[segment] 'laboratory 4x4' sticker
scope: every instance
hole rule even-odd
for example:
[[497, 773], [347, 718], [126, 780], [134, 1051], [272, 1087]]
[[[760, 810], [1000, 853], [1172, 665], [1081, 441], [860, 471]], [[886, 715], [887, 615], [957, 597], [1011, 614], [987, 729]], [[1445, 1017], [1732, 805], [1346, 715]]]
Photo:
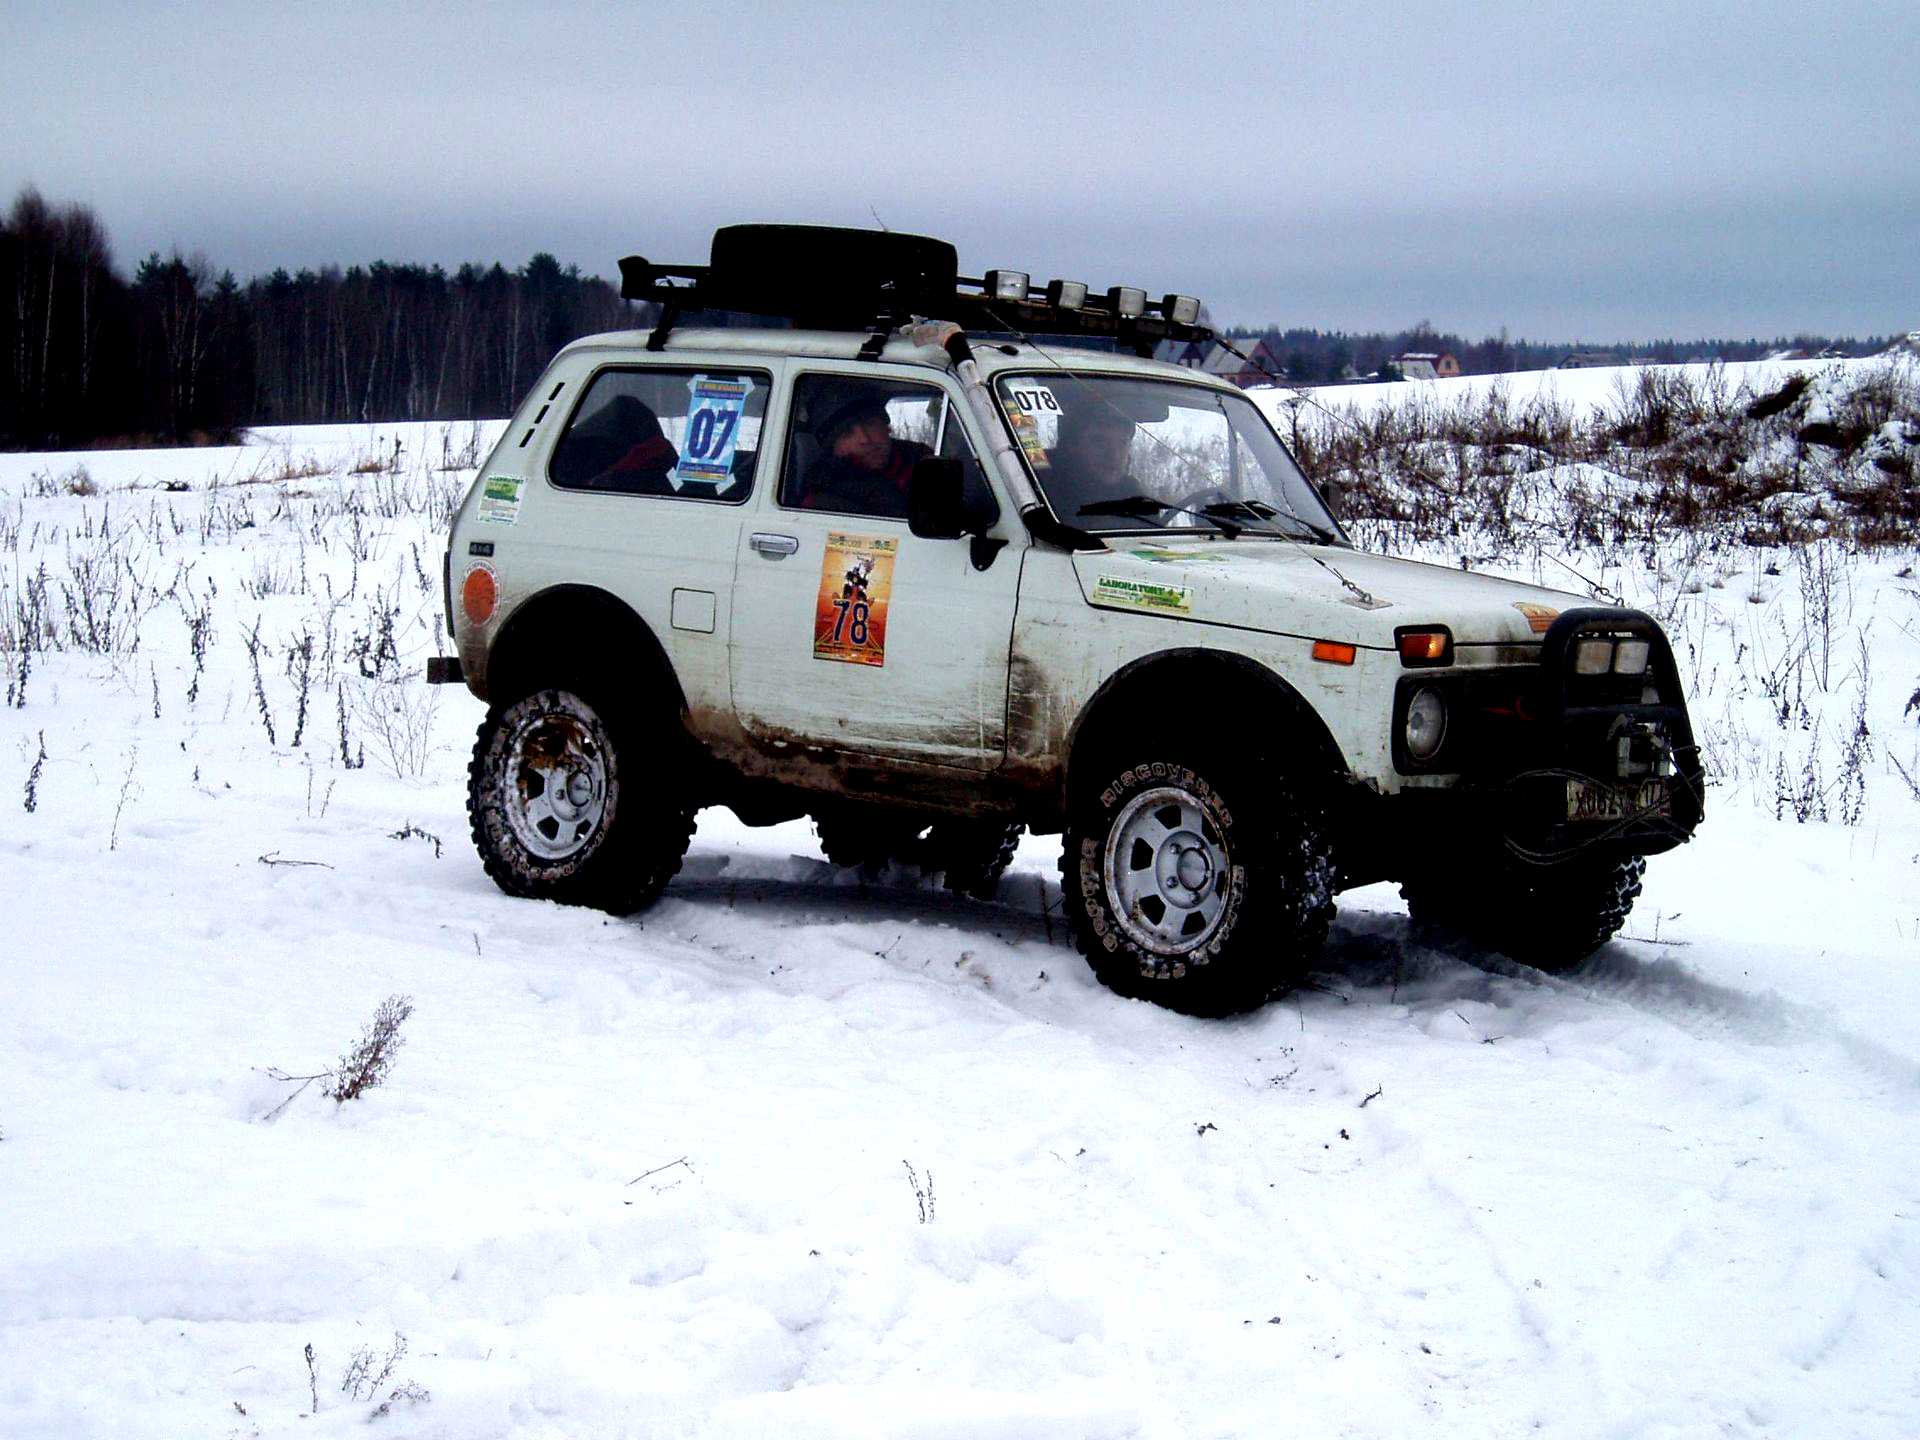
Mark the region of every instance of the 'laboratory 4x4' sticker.
[[1192, 610], [1192, 592], [1190, 587], [1142, 581], [1102, 574], [1097, 577], [1091, 596], [1091, 602], [1158, 612], [1187, 613]]
[[884, 665], [886, 625], [898, 539], [891, 537], [856, 536], [832, 531], [827, 538], [815, 613], [813, 655], [817, 659], [876, 666]]
[[478, 508], [478, 519], [484, 522], [512, 525], [516, 523], [520, 510], [524, 483], [521, 479], [493, 475], [484, 481]]

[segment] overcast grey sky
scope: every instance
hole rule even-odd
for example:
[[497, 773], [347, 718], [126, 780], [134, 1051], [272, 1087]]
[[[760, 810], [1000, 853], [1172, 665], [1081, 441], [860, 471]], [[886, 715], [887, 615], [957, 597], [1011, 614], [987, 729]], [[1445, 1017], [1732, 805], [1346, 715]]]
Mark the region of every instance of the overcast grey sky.
[[1582, 2], [1266, 5], [970, 4], [292, 4], [249, 4], [10, 6], [0, 60], [0, 204], [30, 181], [51, 199], [88, 201], [106, 222], [122, 266], [175, 245], [240, 273], [370, 259], [521, 262], [540, 249], [611, 278], [619, 254], [699, 261], [715, 225], [750, 219], [885, 225], [954, 239], [965, 271], [995, 267], [1203, 294], [1218, 320], [1372, 329], [1429, 319], [1442, 329], [1547, 339], [1872, 332], [1920, 325], [1920, 4]]

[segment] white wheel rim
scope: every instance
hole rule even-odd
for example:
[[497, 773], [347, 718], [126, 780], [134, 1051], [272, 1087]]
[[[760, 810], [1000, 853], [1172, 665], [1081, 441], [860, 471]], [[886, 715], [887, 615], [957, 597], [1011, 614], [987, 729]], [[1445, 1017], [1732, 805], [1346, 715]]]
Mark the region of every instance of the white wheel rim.
[[583, 851], [596, 834], [605, 816], [608, 776], [607, 754], [587, 724], [577, 715], [551, 711], [532, 715], [515, 728], [507, 742], [507, 780], [510, 788], [503, 805], [516, 840], [537, 858], [552, 861], [566, 860]]
[[1103, 876], [1110, 905], [1123, 932], [1142, 947], [1162, 956], [1186, 955], [1206, 944], [1215, 933], [1225, 912], [1231, 876], [1230, 855], [1222, 836], [1199, 801], [1187, 790], [1170, 786], [1146, 791], [1127, 802], [1110, 827], [1103, 859]]

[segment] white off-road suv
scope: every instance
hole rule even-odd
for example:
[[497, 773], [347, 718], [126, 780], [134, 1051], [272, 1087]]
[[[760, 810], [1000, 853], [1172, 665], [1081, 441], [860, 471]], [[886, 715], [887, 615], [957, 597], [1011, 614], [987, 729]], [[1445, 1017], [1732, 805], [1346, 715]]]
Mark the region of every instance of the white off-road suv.
[[[1323, 938], [1340, 888], [1397, 879], [1419, 921], [1455, 925], [1520, 959], [1550, 967], [1583, 958], [1619, 929], [1648, 855], [1687, 840], [1702, 815], [1702, 774], [1669, 644], [1648, 616], [1506, 581], [1357, 551], [1257, 407], [1236, 387], [1144, 356], [1158, 343], [1208, 341], [1196, 301], [997, 272], [962, 279], [951, 247], [919, 236], [744, 225], [719, 231], [706, 267], [623, 262], [623, 294], [661, 307], [653, 330], [588, 337], [563, 349], [516, 414], [453, 520], [447, 559], [448, 617], [458, 652], [430, 670], [489, 702], [470, 770], [472, 832], [487, 871], [508, 892], [627, 912], [652, 901], [679, 867], [699, 808], [726, 804], [749, 824], [814, 816], [828, 858], [851, 865], [912, 853], [960, 889], [985, 892], [1005, 868], [1020, 830], [1064, 834], [1063, 905], [1078, 946], [1111, 988], [1205, 1014], [1246, 1008], [1286, 985]], [[747, 311], [788, 328], [678, 328], [692, 310]]]

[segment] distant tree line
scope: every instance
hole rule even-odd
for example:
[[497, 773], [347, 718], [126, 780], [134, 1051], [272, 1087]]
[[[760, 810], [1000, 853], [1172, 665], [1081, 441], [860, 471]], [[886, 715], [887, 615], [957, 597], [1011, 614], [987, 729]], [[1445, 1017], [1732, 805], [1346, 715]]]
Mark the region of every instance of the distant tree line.
[[1263, 338], [1292, 381], [1309, 384], [1336, 383], [1343, 379], [1372, 377], [1403, 353], [1452, 353], [1464, 374], [1494, 374], [1555, 367], [1573, 353], [1610, 357], [1620, 363], [1639, 358], [1665, 364], [1702, 360], [1747, 361], [1792, 348], [1813, 356], [1830, 347], [1851, 355], [1877, 353], [1891, 344], [1895, 336], [1841, 337], [1807, 334], [1772, 338], [1662, 339], [1613, 344], [1566, 343], [1550, 344], [1511, 339], [1506, 331], [1477, 340], [1438, 330], [1425, 320], [1399, 332], [1354, 333], [1278, 326], [1229, 328], [1227, 335], [1243, 350]]
[[484, 418], [508, 414], [557, 349], [580, 335], [649, 322], [650, 308], [622, 301], [613, 285], [538, 253], [521, 268], [393, 264], [276, 271], [243, 284], [197, 257], [148, 255], [127, 280], [116, 269], [104, 226], [85, 205], [54, 205], [27, 188], [0, 223], [0, 448], [46, 448], [132, 438], [160, 442], [224, 437], [249, 424]]
[[[224, 438], [251, 424], [494, 418], [509, 413], [558, 347], [583, 334], [652, 323], [651, 307], [623, 302], [613, 286], [541, 252], [519, 268], [392, 264], [277, 271], [242, 283], [196, 256], [150, 254], [125, 278], [116, 268], [105, 227], [86, 205], [50, 203], [29, 186], [0, 221], [0, 448], [35, 449], [131, 441], [158, 443]], [[1468, 374], [1553, 366], [1571, 350], [1678, 361], [1702, 355], [1748, 360], [1789, 345], [1814, 353], [1832, 343], [1852, 354], [1887, 344], [1809, 335], [1773, 340], [1658, 341], [1622, 346], [1542, 345], [1497, 336], [1471, 342], [1422, 322], [1395, 335], [1271, 327], [1230, 330], [1241, 341], [1265, 338], [1294, 381], [1319, 384], [1371, 373], [1406, 351], [1451, 351]], [[704, 323], [733, 323], [746, 317], [707, 316]]]

